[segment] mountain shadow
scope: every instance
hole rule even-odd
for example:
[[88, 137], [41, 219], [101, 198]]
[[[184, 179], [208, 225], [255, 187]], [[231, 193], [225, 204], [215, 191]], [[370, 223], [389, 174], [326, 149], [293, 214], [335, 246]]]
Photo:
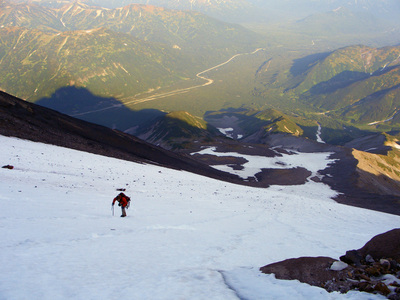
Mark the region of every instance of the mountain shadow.
[[327, 81], [321, 82], [312, 87], [307, 93], [312, 96], [324, 94], [333, 93], [340, 89], [348, 87], [357, 82], [362, 81], [371, 77], [378, 77], [386, 74], [399, 67], [397, 64], [396, 66], [386, 67], [388, 68], [378, 70], [371, 74], [363, 72], [346, 70], [338, 74]]
[[313, 96], [324, 94], [333, 93], [340, 89], [345, 88], [359, 81], [366, 80], [371, 75], [363, 72], [351, 71], [343, 71], [329, 80], [324, 82], [319, 83], [312, 87], [307, 93]]
[[55, 145], [124, 160], [151, 164], [179, 170], [183, 170], [216, 179], [239, 184], [246, 184], [237, 176], [214, 169], [187, 156], [182, 155], [157, 147], [126, 133], [77, 119], [55, 111], [20, 99], [0, 91], [0, 135], [16, 137], [42, 143]]
[[307, 122], [297, 122], [297, 119], [283, 113], [283, 112], [272, 109], [258, 110], [250, 110], [242, 109], [238, 110], [223, 110], [212, 112], [207, 112], [204, 118], [207, 122], [217, 128], [223, 128], [226, 135], [233, 139], [248, 143], [262, 144], [269, 140], [273, 134], [285, 134], [302, 137], [311, 140], [316, 141], [320, 138], [326, 143], [332, 145], [342, 145], [354, 139], [369, 135], [372, 133], [349, 125], [338, 122], [319, 121], [320, 129], [315, 120], [311, 120]]
[[[356, 139], [364, 137], [369, 136], [374, 133], [365, 130], [361, 130], [356, 127], [347, 125], [340, 128], [335, 128], [327, 126], [323, 123], [321, 129], [320, 137], [323, 141], [325, 143], [332, 145], [342, 146]], [[317, 130], [318, 132], [318, 126], [311, 126], [299, 125], [303, 130], [303, 137], [312, 140], [316, 140]]]
[[70, 86], [58, 89], [51, 97], [39, 99], [35, 104], [57, 111], [76, 118], [107, 127], [124, 131], [143, 123], [164, 115], [165, 113], [155, 109], [147, 109], [138, 111], [134, 111], [128, 108], [121, 102], [114, 98], [108, 98], [95, 95], [85, 88]]
[[[397, 110], [398, 100], [396, 96], [398, 95], [400, 90], [400, 84], [398, 84], [389, 88], [381, 90], [371, 94], [355, 103], [349, 106], [342, 109], [341, 115], [346, 117], [355, 119], [359, 122], [373, 122], [386, 119], [385, 121], [380, 121], [383, 123], [393, 120], [394, 116], [398, 114], [398, 108]], [[390, 94], [395, 93], [394, 96]]]
[[134, 135], [151, 143], [162, 147], [169, 150], [196, 149], [201, 144], [211, 142], [223, 135], [217, 130], [217, 129], [200, 118], [192, 115], [185, 111], [175, 111], [157, 118], [150, 122], [146, 122], [136, 128], [136, 129], [133, 133]]
[[292, 66], [290, 70], [291, 75], [295, 77], [303, 74], [313, 67], [315, 64], [322, 60], [323, 60], [329, 56], [332, 52], [324, 52], [322, 53], [318, 53], [310, 55], [297, 59], [295, 59]]

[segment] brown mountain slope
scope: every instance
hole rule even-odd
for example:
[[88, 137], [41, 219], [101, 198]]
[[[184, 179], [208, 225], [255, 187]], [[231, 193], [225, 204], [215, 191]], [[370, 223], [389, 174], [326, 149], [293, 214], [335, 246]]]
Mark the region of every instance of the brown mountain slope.
[[[207, 162], [197, 161], [185, 154], [177, 154], [149, 144], [130, 135], [121, 132], [73, 118], [46, 108], [19, 99], [0, 91], [0, 135], [12, 136], [39, 142], [51, 144], [130, 161], [153, 164], [175, 169], [187, 171], [228, 182], [261, 187], [267, 187], [273, 184], [285, 185], [298, 184], [292, 182], [299, 174], [286, 169], [282, 174], [272, 169], [258, 174], [258, 181], [244, 181], [233, 175], [208, 167]], [[335, 147], [292, 136], [275, 134], [274, 136], [276, 140], [270, 139], [266, 145], [257, 145], [262, 153], [274, 146], [306, 152], [332, 152], [331, 158], [338, 160], [319, 174], [324, 175], [322, 179], [315, 178], [311, 180], [321, 180], [340, 193], [334, 200], [344, 204], [400, 215], [400, 197], [383, 191], [371, 191], [357, 184], [361, 174], [357, 171], [358, 160], [353, 157], [351, 148]], [[232, 141], [232, 146], [226, 143], [220, 144], [221, 151], [254, 154], [255, 148]], [[268, 189], [265, 196], [268, 197]]]
[[400, 196], [400, 160], [399, 151], [395, 148], [386, 155], [373, 154], [357, 150], [353, 150], [353, 156], [358, 160], [357, 171], [359, 175], [358, 186], [367, 190], [381, 194], [393, 195]]
[[149, 144], [130, 135], [98, 125], [79, 120], [57, 112], [19, 99], [3, 92], [0, 92], [0, 135], [17, 137], [43, 143], [51, 144], [130, 161], [154, 164], [170, 168], [187, 171], [230, 182], [241, 183], [241, 181], [238, 177], [214, 169], [204, 164], [195, 161], [186, 156], [176, 154]]

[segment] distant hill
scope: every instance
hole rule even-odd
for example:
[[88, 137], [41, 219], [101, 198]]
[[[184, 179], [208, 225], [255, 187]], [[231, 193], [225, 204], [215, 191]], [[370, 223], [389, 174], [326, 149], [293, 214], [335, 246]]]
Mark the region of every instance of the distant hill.
[[11, 27], [16, 26], [20, 27], [35, 28], [42, 30], [51, 31], [56, 31], [65, 29], [61, 21], [57, 18], [53, 12], [45, 7], [33, 3], [25, 3], [15, 4], [8, 1], [0, 1], [0, 21], [1, 27]]
[[[251, 5], [248, 0], [135, 0], [136, 3], [153, 5], [172, 9], [185, 10], [195, 10], [200, 11], [206, 13], [217, 14], [218, 12], [228, 14], [234, 11], [250, 9]], [[106, 7], [112, 8], [117, 7], [124, 6], [132, 2], [128, 0], [90, 0], [94, 3], [101, 6]]]
[[[354, 12], [368, 13], [386, 20], [389, 19], [396, 20], [400, 9], [400, 3], [396, 0], [387, 0], [383, 1], [369, 0], [359, 0], [355, 1], [341, 0], [282, 0], [278, 1], [274, 0], [136, 0], [135, 3], [159, 6], [172, 9], [185, 10], [194, 10], [202, 12], [208, 15], [228, 21], [255, 22], [268, 22], [272, 20], [276, 21], [300, 19], [304, 18], [312, 14], [327, 12], [342, 7], [350, 9]], [[81, 0], [88, 5], [95, 5], [107, 8], [114, 8], [126, 6], [133, 2], [129, 0]], [[29, 0], [30, 3], [36, 3], [44, 6], [53, 7], [60, 7], [68, 3], [74, 2], [74, 0]], [[26, 0], [13, 0], [13, 2], [29, 2]]]
[[359, 45], [342, 48], [329, 53], [324, 53], [295, 60], [286, 74], [283, 70], [277, 72], [273, 77], [261, 71], [258, 75], [266, 91], [270, 94], [274, 91], [282, 91], [281, 96], [288, 99], [296, 99], [297, 103], [292, 102], [294, 106], [304, 103], [303, 111], [313, 111], [319, 112], [336, 120], [340, 120], [348, 124], [369, 130], [376, 129], [384, 131], [400, 128], [398, 117], [400, 77], [400, 46], [391, 47], [375, 48]]
[[[219, 19], [229, 21], [246, 20], [252, 14], [256, 13], [258, 9], [247, 0], [165, 0], [138, 0], [134, 1], [128, 0], [81, 0], [82, 3], [93, 6], [97, 6], [105, 8], [113, 9], [126, 6], [133, 3], [158, 6], [170, 9], [183, 10], [197, 11]], [[58, 8], [70, 3], [76, 2], [73, 0], [30, 0], [29, 2], [39, 4], [47, 7]], [[28, 2], [28, 1], [21, 0], [20, 2]]]
[[[218, 49], [222, 50], [224, 46], [245, 45], [253, 41], [255, 35], [249, 31], [238, 25], [224, 23], [211, 18], [197, 12], [172, 10], [150, 5], [129, 4], [129, 5], [112, 9], [111, 10], [93, 6], [89, 6], [78, 2], [71, 3], [73, 4], [66, 5], [55, 11], [57, 16], [63, 23], [68, 30], [83, 30], [101, 27], [105, 27], [118, 32], [128, 33], [143, 40], [160, 43], [171, 46], [176, 46], [180, 48], [184, 51], [189, 47], [192, 51], [200, 53], [205, 50]], [[237, 39], [235, 44], [232, 39]]]
[[331, 11], [339, 8], [340, 7], [347, 8], [354, 12], [368, 13], [377, 17], [386, 18], [397, 18], [398, 14], [400, 11], [400, 3], [396, 0], [387, 0], [383, 1], [369, 0], [328, 0], [330, 1], [322, 0], [282, 0], [278, 1], [272, 0], [249, 0], [249, 2], [261, 8], [268, 8], [277, 12], [278, 13], [283, 11], [288, 13], [288, 16], [300, 18], [308, 17], [306, 16]]
[[161, 85], [169, 84], [185, 76], [189, 76], [189, 70], [184, 68], [182, 64], [189, 64], [190, 60], [182, 56], [174, 49], [151, 43], [145, 42], [127, 34], [118, 33], [105, 28], [61, 32], [57, 33], [47, 32], [19, 27], [0, 28], [0, 46], [2, 50], [0, 68], [0, 85], [2, 89], [25, 99], [32, 101], [45, 97], [49, 97], [60, 88], [72, 85], [86, 87], [96, 94], [106, 96], [126, 96], [151, 89]]
[[34, 101], [43, 97], [49, 97], [61, 87], [73, 85], [86, 88], [98, 95], [117, 98], [131, 96], [192, 77], [199, 71], [240, 51], [251, 48], [257, 36], [240, 26], [221, 22], [196, 12], [169, 10], [152, 6], [134, 4], [118, 9], [108, 9], [90, 6], [77, 2], [56, 9], [43, 7], [33, 4], [14, 4], [2, 2], [0, 13], [0, 72], [1, 76], [0, 85], [2, 89], [20, 97]]
[[303, 100], [319, 108], [327, 110], [341, 118], [359, 125], [366, 125], [373, 122], [387, 120], [397, 115], [397, 108], [400, 103], [399, 93], [400, 77], [400, 47], [387, 47], [379, 49], [361, 46], [355, 46], [337, 50], [308, 70], [305, 78], [294, 90], [301, 95]]
[[296, 136], [300, 136], [303, 135], [303, 130], [289, 117], [283, 113], [273, 109], [261, 110], [248, 110], [238, 110], [214, 112], [206, 114], [205, 120], [217, 128], [230, 128], [231, 135], [235, 137], [235, 139], [242, 140], [253, 143], [263, 143], [268, 135], [279, 133], [284, 133]]
[[219, 21], [194, 11], [184, 11], [168, 9], [151, 5], [133, 4], [111, 9], [88, 5], [82, 2], [72, 1], [59, 8], [51, 8], [29, 3], [14, 4], [3, 0], [0, 4], [0, 26], [5, 27], [15, 26], [55, 31], [91, 30], [102, 27], [115, 31], [130, 34], [142, 40], [160, 43], [170, 46], [178, 46], [184, 51], [189, 48], [193, 51], [201, 52], [202, 50], [219, 49], [236, 45], [241, 47], [255, 41], [256, 35], [252, 32], [238, 25]]
[[205, 122], [202, 118], [196, 117], [184, 111], [175, 111], [177, 112], [172, 112], [151, 121], [151, 123], [144, 123], [134, 130], [128, 130], [125, 132], [129, 132], [150, 143], [162, 146], [163, 148], [176, 150], [183, 149], [188, 145], [189, 149], [195, 143], [210, 141], [214, 140], [220, 134], [217, 129]]
[[336, 35], [340, 34], [342, 35], [378, 32], [381, 32], [389, 28], [385, 22], [379, 18], [374, 16], [374, 14], [364, 11], [352, 11], [351, 9], [344, 7], [339, 7], [335, 9], [325, 12], [316, 13], [295, 22], [292, 30], [316, 36], [325, 34], [332, 35]]

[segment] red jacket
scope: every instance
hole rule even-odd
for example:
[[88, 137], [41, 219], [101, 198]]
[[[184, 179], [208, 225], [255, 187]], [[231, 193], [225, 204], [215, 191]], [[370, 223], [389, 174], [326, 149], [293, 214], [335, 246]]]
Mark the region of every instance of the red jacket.
[[129, 199], [124, 193], [120, 193], [118, 196], [113, 199], [112, 205], [114, 205], [117, 200], [119, 202], [119, 206], [126, 207], [128, 204], [128, 199]]

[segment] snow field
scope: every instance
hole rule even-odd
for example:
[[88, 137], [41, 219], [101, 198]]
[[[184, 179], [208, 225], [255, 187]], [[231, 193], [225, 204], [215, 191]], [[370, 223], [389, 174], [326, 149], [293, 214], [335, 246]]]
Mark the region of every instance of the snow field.
[[241, 170], [233, 170], [230, 166], [222, 165], [216, 165], [214, 168], [237, 175], [244, 179], [251, 177], [265, 169], [271, 168], [272, 169], [289, 169], [299, 167], [305, 168], [313, 174], [309, 177], [318, 176], [317, 171], [325, 168], [329, 163], [333, 163], [334, 159], [328, 159], [331, 153], [302, 153], [290, 151], [294, 154], [280, 154], [279, 156], [271, 157], [244, 155], [232, 152], [216, 152], [216, 147], [208, 147], [194, 154], [207, 154], [219, 156], [230, 156], [246, 158], [247, 162], [243, 166], [245, 167]]
[[[303, 186], [276, 186], [266, 189], [253, 188], [226, 183], [180, 171], [170, 170], [156, 166], [133, 163], [53, 146], [0, 136], [0, 165], [13, 164], [14, 170], [0, 169], [0, 230], [1, 246], [0, 299], [251, 299], [385, 299], [379, 296], [355, 292], [344, 295], [337, 293], [328, 294], [325, 290], [297, 282], [276, 280], [273, 275], [260, 274], [258, 267], [289, 258], [304, 256], [329, 256], [337, 258], [347, 250], [359, 248], [375, 235], [399, 226], [400, 217], [341, 205], [329, 198], [336, 194], [323, 184], [310, 182]], [[120, 218], [120, 209], [115, 205], [115, 217], [112, 216], [111, 201], [118, 193], [116, 188], [125, 188], [132, 201], [127, 218]], [[322, 165], [329, 163], [325, 157], [320, 157]]]

